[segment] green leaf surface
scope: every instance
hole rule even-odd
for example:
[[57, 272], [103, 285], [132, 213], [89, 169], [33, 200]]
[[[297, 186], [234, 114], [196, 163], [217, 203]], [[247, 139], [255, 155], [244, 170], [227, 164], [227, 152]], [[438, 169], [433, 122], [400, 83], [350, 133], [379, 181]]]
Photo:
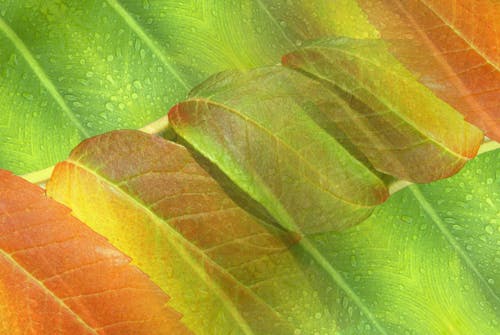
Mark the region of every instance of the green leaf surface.
[[363, 152], [376, 169], [399, 178], [422, 183], [444, 178], [454, 174], [471, 158], [475, 156], [484, 135], [475, 127], [464, 121], [463, 116], [438, 98], [394, 58], [381, 40], [362, 40], [343, 38], [328, 38], [310, 43], [305, 47], [283, 57], [284, 64], [294, 69], [298, 69], [323, 82], [337, 98], [322, 106], [322, 111], [347, 137], [359, 150]]
[[363, 223], [344, 232], [312, 235], [303, 239], [296, 248], [298, 254], [307, 259], [313, 256], [324, 271], [311, 280], [322, 283], [325, 287], [324, 301], [335, 315], [340, 330], [338, 334], [413, 334], [417, 335], [446, 334], [498, 334], [500, 319], [500, 214], [500, 180], [499, 175], [500, 149], [479, 156], [454, 177], [426, 185], [413, 185], [397, 193], [377, 209], [371, 217]]
[[89, 136], [120, 128], [140, 128], [164, 115], [169, 106], [184, 98], [189, 89], [211, 74], [230, 68], [245, 68], [277, 63], [281, 54], [294, 49], [306, 39], [334, 34], [362, 37], [376, 36], [354, 0], [343, 0], [335, 3], [325, 0], [311, 2], [295, 1], [246, 0], [216, 1], [208, 0], [162, 1], [43, 1], [39, 0], [15, 1], [7, 0], [0, 2], [0, 136], [0, 167], [21, 174], [46, 168], [63, 159], [75, 145]]
[[370, 214], [373, 208], [387, 198], [388, 192], [382, 180], [317, 123], [312, 115], [317, 114], [317, 108], [327, 103], [333, 95], [318, 82], [310, 79], [297, 72], [278, 66], [258, 69], [247, 72], [228, 72], [216, 75], [190, 93], [190, 98], [174, 107], [169, 114], [171, 124], [176, 132], [193, 147], [213, 162], [241, 188], [266, 208], [281, 223], [289, 229], [311, 232], [338, 230], [360, 222]]

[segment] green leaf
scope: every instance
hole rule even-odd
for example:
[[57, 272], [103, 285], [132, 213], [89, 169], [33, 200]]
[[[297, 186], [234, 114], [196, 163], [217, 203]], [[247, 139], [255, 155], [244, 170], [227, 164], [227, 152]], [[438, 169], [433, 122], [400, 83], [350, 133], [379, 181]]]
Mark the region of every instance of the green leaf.
[[471, 158], [475, 156], [483, 138], [482, 132], [465, 121], [461, 115], [448, 105], [439, 99], [427, 88], [416, 80], [409, 71], [394, 58], [381, 40], [361, 40], [342, 38], [329, 38], [309, 43], [306, 47], [282, 57], [284, 64], [294, 69], [298, 69], [323, 82], [334, 94], [335, 98], [322, 106], [322, 111], [349, 139], [359, 150], [363, 152], [376, 169], [399, 178], [422, 183], [444, 178], [454, 174]]
[[168, 107], [184, 98], [189, 89], [211, 74], [230, 68], [245, 68], [277, 63], [281, 54], [314, 37], [335, 34], [364, 37], [377, 35], [368, 23], [354, 0], [343, 0], [335, 3], [325, 0], [311, 2], [275, 0], [187, 1], [72, 1], [68, 2], [35, 0], [19, 1], [8, 0], [0, 2], [0, 92], [2, 108], [0, 115], [0, 167], [21, 174], [45, 168], [66, 157], [70, 150], [84, 138], [117, 128], [140, 128], [164, 115]]
[[[299, 255], [305, 259], [314, 258], [321, 269], [311, 280], [324, 285], [324, 302], [335, 315], [341, 334], [419, 334], [497, 334], [500, 322], [500, 255], [498, 249], [500, 242], [500, 179], [498, 175], [498, 163], [500, 159], [500, 149], [479, 156], [454, 177], [426, 185], [413, 185], [397, 193], [375, 210], [374, 214], [362, 224], [341, 233], [318, 234], [304, 238], [296, 248]], [[317, 271], [314, 265], [310, 270]]]
[[343, 228], [361, 221], [371, 213], [373, 207], [387, 199], [388, 193], [383, 181], [316, 122], [312, 115], [317, 114], [317, 108], [332, 99], [332, 94], [319, 83], [291, 70], [278, 66], [253, 70], [249, 72], [227, 72], [214, 76], [191, 92], [190, 98], [174, 107], [169, 114], [170, 121], [175, 131], [192, 146], [213, 162], [241, 188], [266, 208], [284, 227], [305, 232], [317, 232]]
[[489, 138], [500, 141], [500, 114], [499, 110], [500, 92], [500, 57], [498, 37], [500, 33], [500, 6], [498, 0], [456, 0], [452, 1], [430, 0], [397, 1], [393, 0], [357, 0], [365, 11], [370, 21], [380, 30], [380, 34], [389, 45], [394, 55], [406, 66], [414, 72], [418, 79], [438, 96], [464, 115], [466, 120], [484, 131]]

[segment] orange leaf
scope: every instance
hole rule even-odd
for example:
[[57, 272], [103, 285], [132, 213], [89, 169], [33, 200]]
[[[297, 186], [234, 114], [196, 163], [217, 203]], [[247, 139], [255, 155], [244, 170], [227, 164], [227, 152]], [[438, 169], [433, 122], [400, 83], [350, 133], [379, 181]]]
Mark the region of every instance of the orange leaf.
[[180, 314], [165, 306], [169, 298], [140, 271], [129, 263], [130, 259], [109, 244], [106, 239], [98, 235], [72, 216], [69, 209], [46, 197], [43, 190], [4, 170], [0, 171], [0, 334], [120, 334], [186, 334], [190, 333], [180, 321]]
[[462, 113], [468, 121], [483, 129], [489, 137], [500, 141], [500, 39], [500, 4], [494, 0], [404, 0], [359, 0], [362, 6], [375, 26], [380, 30], [382, 37], [390, 43], [393, 51], [404, 64], [417, 73], [419, 80], [430, 88], [440, 97]]

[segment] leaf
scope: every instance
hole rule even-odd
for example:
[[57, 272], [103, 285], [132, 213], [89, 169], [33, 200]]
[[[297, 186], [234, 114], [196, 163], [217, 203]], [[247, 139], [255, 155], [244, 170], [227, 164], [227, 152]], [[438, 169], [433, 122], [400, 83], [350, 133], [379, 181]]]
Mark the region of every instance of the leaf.
[[[25, 1], [7, 0], [0, 3], [0, 92], [2, 107], [0, 115], [0, 167], [22, 174], [45, 168], [65, 158], [73, 147], [89, 136], [120, 128], [139, 128], [163, 116], [167, 108], [185, 97], [189, 89], [209, 75], [230, 68], [245, 68], [277, 63], [281, 54], [312, 37], [338, 33], [356, 36], [372, 36], [376, 32], [367, 22], [354, 0], [343, 0], [334, 4], [327, 0], [310, 2], [277, 0], [218, 1], [119, 1], [115, 0], [66, 2], [33, 0]], [[317, 13], [324, 13], [318, 19]]]
[[[499, 182], [497, 173], [500, 150], [480, 155], [454, 177], [427, 185], [411, 186], [395, 194], [363, 223], [340, 233], [332, 232], [305, 236], [295, 244], [286, 243], [293, 257], [269, 238], [266, 244], [276, 246], [277, 253], [270, 267], [250, 266], [263, 259], [259, 248], [247, 249], [238, 245], [229, 253], [219, 253], [220, 264], [243, 257], [249, 268], [242, 267], [238, 279], [258, 274], [277, 279], [276, 283], [257, 293], [264, 301], [283, 302], [280, 316], [285, 319], [290, 312], [295, 329], [282, 329], [274, 333], [253, 330], [253, 334], [314, 334], [315, 330], [323, 334], [348, 335], [409, 334], [495, 334], [500, 321], [499, 312], [500, 276], [497, 250], [491, 247], [500, 242], [500, 223], [497, 212], [500, 207]], [[179, 250], [191, 240], [195, 250], [201, 247], [202, 241], [217, 240], [214, 236], [231, 238], [242, 228], [255, 229], [263, 222], [246, 214], [250, 219], [240, 219], [240, 209], [235, 219], [229, 221], [219, 217], [207, 218], [208, 214], [192, 215], [202, 212], [210, 201], [229, 200], [218, 190], [216, 194], [183, 175], [174, 179], [175, 167], [183, 167], [182, 173], [189, 173], [218, 188], [180, 146], [140, 134], [126, 131], [108, 134], [86, 141], [74, 151], [70, 160], [58, 166], [48, 186], [50, 192], [72, 206], [75, 214], [101, 230], [114, 243], [145, 252], [142, 256], [133, 251], [134, 259], [144, 268], [149, 261], [158, 264], [155, 277], [163, 276], [173, 294], [172, 303], [180, 304], [179, 298], [199, 302], [186, 309], [184, 319], [207, 323], [193, 329], [203, 334], [238, 332], [237, 327], [219, 328], [221, 320], [237, 322], [225, 317], [224, 307], [213, 302], [215, 292], [206, 290], [207, 285], [221, 285], [210, 260], [205, 257], [203, 281], [196, 281], [192, 273], [183, 271], [188, 265], [175, 254], [164, 253], [169, 247], [160, 224], [145, 228], [152, 220], [142, 219], [145, 209], [135, 201], [129, 202], [131, 195], [148, 205], [151, 213], [163, 213], [171, 219], [161, 219], [170, 232], [169, 237], [180, 236], [173, 247]], [[261, 309], [253, 309], [253, 314], [237, 321], [266, 323], [272, 315], [264, 314], [265, 319], [259, 319]], [[222, 285], [232, 304], [244, 303], [235, 292]], [[219, 315], [214, 326], [213, 319], [201, 311], [207, 300], [210, 313]], [[158, 205], [153, 205], [160, 191], [171, 196]], [[198, 221], [179, 220], [182, 215], [187, 216]], [[273, 277], [282, 266], [282, 277]], [[184, 285], [191, 289], [178, 290], [177, 285]], [[159, 172], [155, 174], [144, 174], [147, 170]], [[158, 261], [160, 250], [165, 257]], [[121, 165], [126, 160], [131, 165]], [[302, 299], [313, 299], [308, 303]]]
[[322, 106], [322, 112], [340, 128], [358, 149], [363, 152], [376, 169], [399, 178], [421, 183], [443, 178], [453, 175], [471, 158], [475, 156], [483, 137], [480, 131], [463, 120], [462, 116], [436, 97], [426, 88], [415, 80], [409, 71], [404, 68], [387, 50], [383, 42], [379, 40], [358, 40], [342, 38], [330, 38], [310, 43], [301, 49], [283, 57], [283, 63], [291, 68], [298, 69], [323, 82], [332, 92], [335, 98]]
[[180, 315], [167, 306], [168, 297], [141, 272], [129, 264], [130, 260], [101, 237], [70, 215], [69, 209], [46, 197], [43, 190], [4, 170], [0, 170], [0, 332], [4, 334], [110, 334], [191, 334], [180, 321]]
[[456, 175], [448, 179], [425, 185], [413, 185], [395, 194], [385, 203], [377, 208], [372, 216], [361, 224], [340, 233], [317, 234], [303, 238], [296, 247], [305, 259], [315, 258], [323, 271], [315, 270], [313, 265], [309, 270], [315, 272], [317, 276], [310, 275], [311, 280], [324, 285], [324, 301], [333, 314], [342, 335], [415, 334], [498, 334], [500, 319], [500, 259], [497, 246], [500, 242], [500, 224], [499, 215], [500, 201], [498, 167], [500, 159], [500, 149], [478, 156]]
[[500, 141], [500, 113], [499, 109], [500, 93], [500, 43], [498, 37], [500, 33], [500, 7], [497, 0], [461, 0], [455, 1], [419, 0], [394, 1], [388, 0], [358, 0], [372, 22], [380, 31], [382, 37], [391, 44], [392, 50], [405, 65], [416, 73], [420, 81], [433, 90], [436, 94], [465, 115], [466, 119], [485, 131], [490, 138]]
[[317, 124], [311, 116], [317, 107], [328, 102], [332, 94], [318, 83], [290, 70], [280, 67], [271, 67], [251, 71], [246, 73], [232, 72], [216, 75], [190, 93], [189, 99], [172, 108], [169, 114], [169, 120], [175, 131], [192, 146], [213, 162], [241, 188], [261, 204], [282, 224], [289, 229], [313, 232], [344, 228], [361, 221], [371, 213], [373, 207], [387, 199], [388, 193], [383, 181]]
[[47, 188], [48, 194], [72, 208], [74, 215], [105, 236], [118, 248], [132, 257], [134, 264], [150, 276], [152, 280], [172, 296], [171, 305], [184, 314], [183, 322], [197, 334], [293, 334], [296, 327], [301, 327], [310, 335], [316, 330], [325, 332], [336, 327], [334, 319], [319, 325], [311, 315], [325, 313], [319, 292], [315, 288], [315, 283], [309, 281], [288, 249], [298, 238], [245, 211], [227, 195], [218, 183], [205, 172], [184, 147], [137, 131], [115, 131], [85, 141], [74, 149], [69, 159], [57, 165]]

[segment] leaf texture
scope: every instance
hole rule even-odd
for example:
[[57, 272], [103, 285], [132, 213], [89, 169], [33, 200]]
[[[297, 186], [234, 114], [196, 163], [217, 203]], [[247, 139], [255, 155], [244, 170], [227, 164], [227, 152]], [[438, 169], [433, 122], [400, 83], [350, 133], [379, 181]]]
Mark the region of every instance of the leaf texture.
[[[287, 301], [278, 308], [280, 314], [259, 319], [261, 309], [253, 309], [246, 322], [266, 322], [278, 315], [296, 325], [267, 332], [253, 328], [245, 330], [247, 334], [313, 334], [317, 331], [323, 334], [341, 335], [416, 334], [436, 335], [447, 334], [495, 334], [500, 320], [500, 282], [497, 252], [492, 246], [500, 240], [498, 212], [500, 206], [498, 168], [500, 154], [498, 150], [479, 156], [453, 177], [427, 185], [412, 186], [396, 193], [385, 203], [375, 209], [375, 213], [363, 223], [339, 233], [331, 232], [304, 236], [296, 243], [285, 242], [288, 257], [283, 258], [282, 245], [267, 239], [264, 245], [275, 247], [277, 254], [267, 254], [273, 262], [260, 263], [263, 253], [255, 246], [240, 252], [240, 245], [229, 253], [212, 253], [210, 257], [220, 263], [240, 260], [248, 264], [231, 273], [243, 282], [259, 273], [268, 278], [273, 277], [276, 281], [262, 290], [252, 287], [253, 292], [267, 302]], [[174, 291], [172, 303], [182, 300], [199, 301], [185, 310], [184, 320], [194, 319], [203, 324], [194, 331], [210, 334], [246, 333], [233, 325], [224, 327], [222, 322], [243, 322], [228, 319], [223, 307], [209, 299], [218, 293], [212, 290], [205, 292], [207, 283], [218, 283], [234, 304], [241, 306], [246, 301], [227, 285], [221, 285], [211, 260], [205, 259], [203, 281], [196, 281], [192, 273], [181, 266], [187, 259], [179, 259], [178, 253], [167, 254], [168, 245], [157, 228], [151, 236], [140, 218], [143, 214], [132, 209], [138, 202], [125, 202], [131, 194], [147, 202], [154, 213], [170, 213], [164, 221], [177, 229], [183, 236], [174, 246], [177, 250], [186, 245], [185, 237], [202, 250], [202, 241], [219, 240], [224, 236], [231, 240], [241, 228], [237, 223], [252, 230], [265, 223], [254, 219], [223, 220], [219, 215], [216, 220], [198, 221], [195, 230], [187, 219], [208, 218], [199, 212], [209, 199], [218, 202], [218, 196], [183, 176], [179, 179], [153, 177], [144, 171], [162, 171], [157, 164], [183, 166], [182, 172], [197, 176], [192, 159], [183, 156], [188, 153], [180, 146], [147, 136], [126, 131], [107, 134], [87, 141], [74, 151], [70, 160], [58, 166], [48, 186], [52, 193], [71, 204], [76, 215], [86, 217], [86, 221], [99, 228], [115, 243], [132, 250], [134, 244], [146, 254], [141, 256], [134, 251], [134, 258], [143, 268], [154, 262], [159, 267], [154, 278], [167, 278], [169, 290]], [[184, 197], [165, 199], [161, 205], [154, 205], [159, 189]], [[218, 326], [210, 327], [213, 315], [201, 311], [207, 298]], [[201, 191], [206, 197], [187, 198], [195, 190]], [[282, 276], [272, 277], [281, 266]], [[142, 137], [147, 143], [134, 146]], [[131, 165], [120, 165], [119, 161], [129, 161]], [[169, 151], [157, 149], [163, 146], [169, 147]], [[157, 258], [160, 254], [164, 257], [162, 264]], [[106, 178], [96, 178], [95, 171]], [[184, 283], [188, 289], [177, 290]], [[83, 173], [88, 166], [98, 166], [89, 170]], [[220, 220], [226, 223], [220, 226], [215, 223]]]
[[214, 76], [191, 92], [189, 99], [173, 107], [169, 113], [169, 119], [175, 131], [192, 146], [217, 165], [240, 187], [268, 209], [270, 213], [287, 228], [306, 232], [315, 232], [343, 228], [359, 222], [370, 214], [373, 207], [383, 202], [389, 196], [382, 180], [316, 123], [312, 115], [318, 106], [327, 103], [331, 95], [321, 84], [293, 71], [278, 66], [254, 70], [246, 73], [228, 72]]
[[71, 216], [69, 209], [46, 197], [43, 190], [4, 170], [0, 171], [0, 334], [48, 334], [117, 334], [192, 334], [180, 321], [180, 315], [166, 305], [168, 297], [141, 272], [129, 263], [130, 259], [121, 253], [100, 236]]
[[437, 98], [427, 88], [416, 81], [413, 77], [386, 49], [385, 45], [380, 40], [360, 40], [340, 38], [333, 38], [313, 42], [301, 49], [283, 57], [283, 62], [286, 66], [303, 71], [324, 83], [334, 93], [335, 99], [322, 106], [323, 113], [339, 127], [359, 150], [363, 152], [376, 169], [399, 178], [421, 183], [447, 177], [457, 172], [468, 160], [476, 155], [483, 136], [480, 131], [463, 120], [462, 116]]
[[404, 64], [416, 73], [420, 81], [426, 85], [447, 102], [465, 115], [466, 119], [485, 131], [487, 136], [498, 141], [500, 137], [500, 42], [500, 4], [495, 0], [407, 0], [403, 1], [383, 0], [358, 0], [360, 4], [383, 37], [391, 45], [391, 49]]
[[344, 0], [333, 3], [327, 0], [320, 0], [312, 2], [276, 0], [231, 0], [135, 1], [101, 0], [77, 1], [5, 0], [0, 3], [0, 136], [0, 167], [21, 174], [46, 168], [65, 158], [73, 147], [87, 137], [115, 129], [140, 128], [165, 115], [165, 109], [184, 98], [192, 87], [214, 73], [231, 68], [245, 68], [277, 63], [282, 53], [293, 49], [307, 39], [332, 34], [366, 37], [377, 33], [366, 20], [355, 0]]
[[313, 316], [317, 313], [330, 314], [323, 307], [316, 283], [310, 281], [288, 248], [297, 242], [297, 236], [286, 232], [245, 211], [227, 195], [218, 183], [206, 173], [183, 146], [137, 131], [116, 131], [84, 141], [74, 150], [68, 160], [57, 165], [47, 188], [48, 194], [72, 208], [74, 215], [105, 236], [118, 248], [132, 257], [136, 265], [172, 296], [172, 306], [184, 314], [183, 322], [197, 334], [294, 334], [295, 328], [309, 335], [316, 330], [326, 332], [336, 328], [335, 319], [327, 318], [327, 322], [319, 323]]
[[324, 302], [333, 311], [340, 330], [336, 334], [348, 335], [411, 334], [417, 335], [466, 334], [497, 334], [500, 322], [500, 260], [497, 246], [500, 240], [500, 222], [499, 218], [500, 198], [500, 179], [498, 173], [500, 150], [479, 155], [453, 177], [425, 185], [413, 185], [396, 193], [374, 211], [373, 215], [361, 224], [343, 232], [318, 234], [305, 237], [293, 248], [302, 248], [303, 257], [317, 260], [324, 272], [317, 271], [313, 265], [309, 268], [311, 280], [324, 284]]

